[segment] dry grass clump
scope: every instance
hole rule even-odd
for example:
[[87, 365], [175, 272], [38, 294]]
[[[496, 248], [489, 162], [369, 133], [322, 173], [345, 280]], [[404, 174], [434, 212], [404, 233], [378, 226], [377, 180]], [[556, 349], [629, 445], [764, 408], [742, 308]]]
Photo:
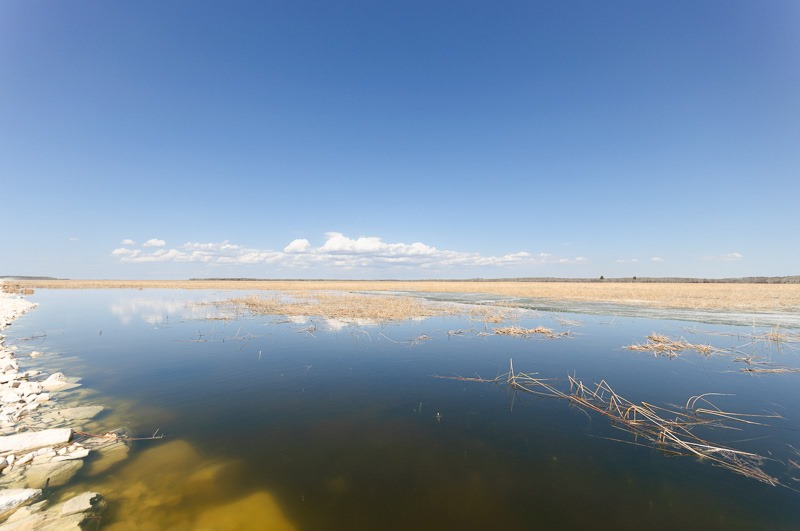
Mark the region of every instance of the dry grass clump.
[[506, 335], [526, 337], [532, 337], [538, 334], [550, 339], [556, 339], [568, 336], [570, 332], [557, 333], [550, 329], [542, 326], [540, 326], [533, 328], [525, 328], [514, 326], [507, 327], [498, 327], [493, 329], [495, 334], [502, 335]]
[[255, 295], [227, 300], [224, 304], [231, 304], [245, 308], [253, 313], [269, 315], [304, 316], [318, 316], [330, 319], [351, 320], [371, 320], [380, 322], [404, 320], [412, 318], [444, 315], [454, 313], [453, 307], [445, 304], [435, 305], [420, 299], [406, 296], [372, 295], [349, 293], [311, 292], [300, 292], [288, 294], [278, 294], [267, 297]]
[[2, 292], [9, 294], [30, 295], [34, 294], [34, 289], [30, 287], [24, 286], [18, 283], [0, 282], [0, 285], [2, 285]]
[[710, 345], [704, 344], [692, 344], [682, 338], [678, 339], [673, 339], [663, 335], [654, 332], [646, 337], [647, 342], [643, 344], [636, 344], [625, 346], [625, 350], [651, 352], [655, 355], [671, 357], [677, 356], [680, 352], [688, 350], [694, 350], [700, 354], [708, 356], [717, 350]]
[[782, 330], [777, 326], [761, 334], [755, 334], [752, 336], [754, 340], [774, 344], [778, 344], [795, 343], [800, 342], [800, 333]]
[[597, 413], [608, 419], [614, 426], [633, 435], [635, 439], [631, 444], [651, 446], [660, 450], [667, 456], [695, 456], [731, 471], [773, 486], [782, 485], [779, 480], [761, 469], [766, 460], [763, 456], [712, 443], [698, 436], [695, 432], [698, 428], [712, 428], [735, 429], [734, 424], [749, 424], [760, 425], [760, 419], [783, 418], [777, 415], [744, 414], [722, 411], [709, 401], [710, 393], [691, 397], [683, 410], [670, 409], [643, 402], [636, 404], [619, 395], [604, 380], [592, 387], [569, 375], [570, 392], [562, 391], [553, 385], [550, 380], [537, 378], [533, 375], [513, 371], [513, 361], [510, 361], [510, 371], [493, 379], [454, 377], [437, 377], [464, 381], [487, 382], [507, 385], [510, 390], [566, 400], [585, 411]]
[[470, 320], [486, 323], [500, 323], [506, 321], [518, 319], [518, 314], [514, 311], [506, 308], [481, 305], [470, 308], [468, 312]]

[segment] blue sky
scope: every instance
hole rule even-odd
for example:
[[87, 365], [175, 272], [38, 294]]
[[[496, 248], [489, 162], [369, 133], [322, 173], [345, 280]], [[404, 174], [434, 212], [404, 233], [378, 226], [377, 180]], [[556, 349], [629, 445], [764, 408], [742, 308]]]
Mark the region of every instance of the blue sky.
[[0, 182], [3, 228], [0, 238], [0, 273], [85, 278], [176, 278], [218, 276], [281, 278], [400, 278], [686, 276], [711, 277], [800, 274], [800, 3], [794, 1], [548, 2], [405, 1], [401, 2], [207, 2], [203, 1], [55, 2], [6, 0], [0, 3]]

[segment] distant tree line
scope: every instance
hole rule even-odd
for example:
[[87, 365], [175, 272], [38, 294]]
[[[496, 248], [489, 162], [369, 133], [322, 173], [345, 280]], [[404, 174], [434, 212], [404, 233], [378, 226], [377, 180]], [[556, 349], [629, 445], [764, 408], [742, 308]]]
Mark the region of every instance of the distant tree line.
[[[392, 279], [370, 280], [352, 280], [356, 281], [395, 282], [427, 282], [431, 281], [442, 282], [565, 282], [588, 283], [594, 282], [615, 283], [627, 283], [631, 282], [642, 283], [730, 283], [763, 284], [800, 284], [800, 276], [762, 277], [748, 277], [715, 279], [703, 278], [669, 277], [640, 277], [606, 278], [602, 275], [598, 278], [566, 278], [544, 277], [494, 278], [448, 279], [422, 279], [412, 280]], [[189, 278], [190, 281], [295, 281], [331, 281], [331, 279], [240, 278]]]

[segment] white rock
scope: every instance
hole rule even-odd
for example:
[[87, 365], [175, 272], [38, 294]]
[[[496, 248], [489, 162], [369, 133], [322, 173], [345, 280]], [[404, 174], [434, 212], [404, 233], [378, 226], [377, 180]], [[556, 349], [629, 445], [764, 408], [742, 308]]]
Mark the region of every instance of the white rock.
[[55, 451], [51, 452], [53, 453], [41, 454], [35, 456], [32, 461], [32, 465], [36, 465], [50, 462], [56, 455]]
[[[40, 526], [36, 524], [45, 520], [44, 515], [39, 518], [32, 517], [32, 515], [39, 513], [46, 507], [48, 501], [44, 500], [17, 509], [3, 524], [3, 530], [7, 529], [15, 531], [28, 530], [38, 530]], [[15, 526], [8, 525], [13, 522], [18, 522]]]
[[58, 428], [56, 429], [49, 429], [37, 432], [28, 432], [5, 436], [0, 437], [0, 453], [11, 451], [20, 451], [64, 444], [69, 442], [73, 433], [71, 428]]
[[41, 384], [36, 382], [26, 382], [21, 382], [17, 388], [17, 393], [24, 395], [36, 394], [42, 392], [43, 388]]
[[65, 375], [60, 372], [58, 372], [51, 375], [46, 379], [44, 381], [40, 382], [44, 390], [51, 391], [70, 389], [79, 386], [79, 384], [69, 382]]
[[20, 466], [24, 465], [33, 460], [35, 456], [35, 452], [29, 452], [21, 457], [15, 461], [15, 466]]
[[33, 351], [30, 353], [30, 357], [33, 358], [37, 358], [43, 355], [43, 353], [39, 351]]
[[21, 396], [15, 392], [11, 391], [7, 391], [0, 396], [0, 402], [7, 403], [13, 403], [21, 401]]
[[4, 489], [0, 490], [0, 514], [5, 515], [10, 511], [15, 509], [21, 505], [36, 498], [41, 495], [41, 490], [37, 488], [32, 488], [28, 489]]
[[67, 454], [58, 455], [52, 458], [52, 461], [56, 462], [59, 461], [71, 460], [84, 458], [88, 456], [90, 452], [90, 450], [86, 448], [82, 448]]
[[46, 402], [50, 400], [50, 394], [48, 393], [42, 393], [38, 395], [37, 395], [35, 400], [38, 402]]
[[10, 466], [14, 463], [16, 458], [15, 454], [12, 453], [7, 456], [6, 457], [7, 464]]
[[89, 511], [102, 501], [102, 496], [96, 492], [85, 492], [65, 502], [62, 508], [61, 513], [62, 516]]

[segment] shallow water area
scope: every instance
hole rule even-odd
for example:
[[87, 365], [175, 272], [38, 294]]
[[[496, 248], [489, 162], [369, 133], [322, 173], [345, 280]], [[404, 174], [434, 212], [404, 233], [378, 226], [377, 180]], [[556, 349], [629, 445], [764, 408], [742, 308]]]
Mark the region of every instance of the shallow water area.
[[[40, 304], [6, 331], [7, 343], [17, 345], [20, 362], [80, 377], [87, 400], [108, 407], [92, 429], [126, 427], [139, 437], [165, 433], [165, 439], [134, 442], [130, 454], [111, 461], [90, 460], [68, 489], [102, 491], [109, 503], [101, 529], [295, 529], [580, 528], [795, 528], [800, 519], [799, 463], [799, 373], [747, 373], [743, 356], [769, 367], [800, 367], [799, 344], [761, 342], [753, 327], [700, 321], [664, 311], [644, 317], [615, 313], [574, 313], [564, 306], [551, 311], [518, 308], [501, 323], [484, 322], [468, 314], [379, 325], [229, 312], [207, 303], [231, 298], [231, 293], [166, 290], [39, 290], [29, 299]], [[786, 486], [771, 486], [692, 457], [667, 457], [610, 424], [606, 418], [556, 399], [509, 391], [504, 385], [439, 378], [435, 375], [493, 378], [508, 371], [511, 358], [516, 370], [535, 374], [568, 393], [568, 373], [588, 384], [604, 380], [628, 400], [681, 408], [691, 396], [714, 392], [713, 402], [724, 411], [782, 416], [763, 420], [764, 426], [737, 424], [735, 430], [704, 430], [707, 440], [770, 457], [763, 467]], [[623, 349], [655, 332], [720, 349], [709, 357], [689, 350], [671, 358]], [[495, 335], [494, 327], [546, 327], [564, 335], [557, 339]], [[31, 349], [46, 352], [41, 358], [25, 359]], [[487, 302], [465, 297], [460, 302]]]

